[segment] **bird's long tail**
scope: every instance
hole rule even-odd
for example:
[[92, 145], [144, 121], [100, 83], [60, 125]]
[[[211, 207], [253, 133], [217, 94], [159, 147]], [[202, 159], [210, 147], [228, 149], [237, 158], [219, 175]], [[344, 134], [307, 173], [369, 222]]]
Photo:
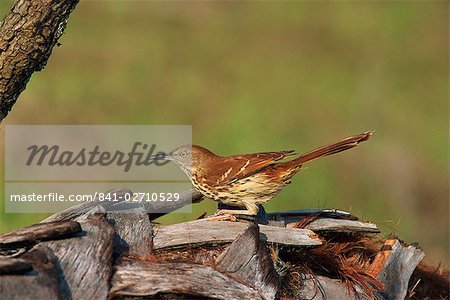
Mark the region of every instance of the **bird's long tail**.
[[367, 131], [363, 133], [358, 135], [345, 138], [335, 143], [323, 146], [313, 150], [301, 155], [295, 159], [287, 162], [286, 163], [292, 166], [299, 166], [303, 164], [324, 156], [326, 156], [347, 150], [352, 148], [356, 146], [362, 142], [367, 141], [373, 133], [373, 131]]

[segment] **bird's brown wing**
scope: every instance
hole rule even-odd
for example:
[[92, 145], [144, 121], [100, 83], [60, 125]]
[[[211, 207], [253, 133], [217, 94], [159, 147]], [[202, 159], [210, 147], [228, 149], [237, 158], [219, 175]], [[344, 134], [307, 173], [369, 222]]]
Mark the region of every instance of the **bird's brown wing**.
[[219, 185], [228, 184], [251, 175], [273, 163], [282, 159], [288, 156], [295, 155], [294, 150], [289, 151], [269, 152], [256, 153], [252, 154], [236, 155], [221, 158], [219, 164], [210, 169], [213, 171], [207, 177], [210, 184]]

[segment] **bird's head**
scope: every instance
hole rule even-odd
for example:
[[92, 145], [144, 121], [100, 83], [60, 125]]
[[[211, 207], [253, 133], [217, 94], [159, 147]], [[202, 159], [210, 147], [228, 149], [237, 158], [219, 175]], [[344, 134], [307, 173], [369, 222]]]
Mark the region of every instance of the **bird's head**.
[[177, 165], [191, 178], [193, 170], [202, 166], [202, 163], [213, 157], [216, 157], [216, 155], [204, 148], [200, 146], [192, 145], [184, 145], [174, 149], [170, 152], [164, 155], [159, 156], [158, 159], [163, 160], [167, 160], [171, 161]]

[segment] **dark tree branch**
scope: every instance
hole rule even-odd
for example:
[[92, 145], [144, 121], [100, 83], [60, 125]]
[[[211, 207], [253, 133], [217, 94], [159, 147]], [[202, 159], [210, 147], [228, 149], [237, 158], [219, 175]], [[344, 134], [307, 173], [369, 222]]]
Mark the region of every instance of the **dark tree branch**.
[[33, 72], [42, 70], [45, 66], [52, 52], [53, 47], [57, 44], [59, 39], [63, 33], [69, 16], [78, 2], [78, 0], [51, 0], [25, 1], [15, 0], [10, 12], [0, 24], [0, 122], [4, 119], [12, 108], [21, 92], [25, 89], [28, 82]]

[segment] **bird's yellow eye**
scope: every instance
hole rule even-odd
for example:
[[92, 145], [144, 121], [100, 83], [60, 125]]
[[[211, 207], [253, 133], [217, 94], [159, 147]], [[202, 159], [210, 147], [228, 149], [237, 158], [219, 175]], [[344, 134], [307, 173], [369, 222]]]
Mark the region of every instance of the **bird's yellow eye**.
[[187, 153], [188, 152], [184, 151], [180, 153], [181, 158], [182, 157], [186, 157], [187, 155]]

